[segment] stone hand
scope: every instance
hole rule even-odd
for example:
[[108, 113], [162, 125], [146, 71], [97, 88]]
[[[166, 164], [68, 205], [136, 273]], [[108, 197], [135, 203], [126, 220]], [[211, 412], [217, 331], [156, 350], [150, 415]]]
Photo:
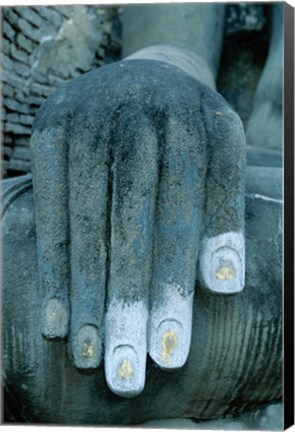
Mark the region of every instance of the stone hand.
[[240, 292], [244, 285], [244, 191], [245, 141], [241, 121], [220, 95], [199, 80], [186, 68], [183, 53], [180, 62], [134, 57], [84, 75], [63, 86], [43, 104], [35, 121], [31, 142], [34, 194], [35, 198], [40, 289], [43, 297], [43, 335], [49, 339], [69, 338], [70, 355], [76, 368], [91, 369], [99, 367], [104, 352], [105, 375], [109, 388], [118, 395], [133, 396], [138, 394], [144, 389], [147, 352], [162, 369], [182, 368], [189, 354], [192, 320], [192, 304], [196, 277], [200, 279], [202, 286], [213, 292], [229, 294]]

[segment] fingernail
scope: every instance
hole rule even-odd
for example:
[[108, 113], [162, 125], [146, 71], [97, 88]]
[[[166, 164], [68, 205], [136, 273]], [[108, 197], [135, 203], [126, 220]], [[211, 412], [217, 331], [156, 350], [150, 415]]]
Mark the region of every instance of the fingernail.
[[69, 314], [68, 309], [63, 302], [56, 298], [51, 298], [46, 301], [44, 306], [43, 313], [43, 334], [46, 338], [50, 339], [59, 338], [64, 338], [67, 336], [68, 332]]
[[111, 359], [107, 366], [107, 372], [106, 376], [109, 388], [116, 394], [126, 397], [133, 397], [139, 394], [143, 390], [145, 382], [145, 366], [144, 368], [139, 363], [138, 355], [132, 346], [125, 345], [123, 346], [119, 346], [115, 348]]
[[171, 287], [165, 289], [165, 295], [163, 305], [152, 309], [150, 322], [149, 353], [152, 359], [163, 369], [176, 369], [182, 367], [185, 363], [189, 353], [191, 337], [193, 298], [193, 293], [187, 296], [180, 295], [181, 290], [176, 290]]
[[152, 334], [150, 354], [154, 361], [163, 369], [176, 369], [182, 367], [186, 361], [189, 352], [190, 338], [185, 334], [184, 329], [181, 323], [172, 319], [168, 319], [160, 324], [158, 328], [153, 330]]
[[126, 397], [133, 397], [141, 393], [144, 388], [145, 382], [147, 347], [146, 335], [147, 319], [147, 305], [143, 302], [136, 302], [132, 304], [126, 304], [122, 301], [113, 300], [108, 307], [105, 322], [105, 373], [107, 384], [111, 391], [118, 395]]
[[245, 259], [244, 238], [242, 234], [230, 232], [205, 240], [200, 260], [201, 277], [204, 286], [212, 292], [224, 294], [232, 294], [241, 292], [243, 290], [245, 281]]
[[101, 343], [101, 339], [95, 326], [91, 325], [83, 325], [79, 330], [77, 334], [74, 338], [72, 346], [73, 348], [73, 358], [75, 367], [83, 369], [90, 369], [98, 367], [100, 363], [101, 359], [102, 350]]
[[214, 291], [222, 293], [237, 293], [242, 291], [244, 284], [243, 282], [240, 258], [239, 254], [235, 251], [227, 247], [224, 247], [219, 249], [212, 254], [211, 263], [210, 285]]

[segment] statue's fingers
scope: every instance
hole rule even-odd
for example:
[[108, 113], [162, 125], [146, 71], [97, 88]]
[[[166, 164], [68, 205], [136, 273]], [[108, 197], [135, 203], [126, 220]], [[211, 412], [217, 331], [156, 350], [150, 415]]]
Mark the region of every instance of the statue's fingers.
[[192, 119], [187, 118], [183, 124], [178, 120], [176, 111], [174, 119], [171, 114], [165, 125], [165, 139], [161, 148], [161, 170], [155, 221], [154, 269], [151, 298], [151, 312], [149, 326], [149, 353], [153, 360], [161, 367], [165, 369], [175, 369], [183, 366], [189, 353], [191, 337], [193, 300], [199, 239], [199, 231], [201, 224], [201, 211], [203, 196], [202, 176], [199, 169], [202, 162], [201, 140], [195, 124], [190, 124]]
[[212, 292], [227, 294], [231, 294], [239, 292], [243, 289], [245, 276], [245, 251], [244, 228], [244, 207], [245, 199], [244, 192], [246, 151], [243, 127], [239, 118], [224, 102], [216, 103], [217, 98], [208, 104], [204, 110], [207, 124], [208, 146], [206, 185], [206, 196], [203, 229], [203, 238], [201, 243], [200, 266], [200, 277], [203, 286]]
[[69, 132], [71, 145], [69, 151], [69, 175], [70, 195], [69, 199], [71, 238], [71, 297], [70, 348], [74, 364], [78, 368], [88, 369], [98, 367], [102, 358], [103, 324], [105, 301], [107, 249], [108, 236], [107, 227], [107, 213], [108, 179], [109, 140], [106, 128], [99, 124], [99, 120], [97, 117], [93, 123], [90, 116], [83, 118], [76, 117]]
[[68, 335], [69, 317], [69, 267], [68, 248], [69, 240], [68, 207], [67, 166], [67, 145], [66, 126], [57, 126], [49, 121], [46, 109], [48, 101], [44, 106], [35, 123], [31, 141], [31, 152], [35, 206], [36, 212], [38, 263], [40, 291], [43, 298], [42, 315], [42, 333], [47, 339], [64, 338]]
[[143, 390], [145, 382], [147, 347], [148, 293], [151, 276], [154, 206], [157, 177], [157, 141], [155, 133], [147, 117], [141, 113], [142, 107], [131, 106], [124, 108], [116, 119], [113, 134], [113, 178], [112, 185], [110, 262], [108, 289], [108, 298], [105, 325], [105, 373], [108, 386], [114, 393], [128, 397], [135, 396]]

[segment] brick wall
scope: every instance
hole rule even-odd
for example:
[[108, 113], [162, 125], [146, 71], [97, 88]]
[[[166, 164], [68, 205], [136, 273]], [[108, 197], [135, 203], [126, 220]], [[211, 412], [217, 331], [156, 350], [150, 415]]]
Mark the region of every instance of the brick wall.
[[120, 55], [120, 22], [119, 17], [120, 11], [114, 7], [84, 6], [34, 6], [29, 7], [2, 7], [2, 32], [1, 67], [2, 101], [1, 105], [2, 133], [2, 177], [24, 174], [30, 171], [29, 142], [32, 124], [35, 115], [42, 102], [62, 84], [83, 73], [118, 59]]

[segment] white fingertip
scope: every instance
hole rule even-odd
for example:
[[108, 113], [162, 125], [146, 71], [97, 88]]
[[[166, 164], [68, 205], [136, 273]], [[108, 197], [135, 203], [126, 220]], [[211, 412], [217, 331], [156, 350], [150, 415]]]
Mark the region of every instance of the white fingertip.
[[240, 293], [243, 290], [245, 282], [245, 242], [243, 233], [229, 232], [204, 240], [200, 260], [201, 279], [205, 288], [215, 293], [228, 294]]
[[183, 295], [183, 290], [175, 284], [167, 284], [160, 288], [163, 292], [163, 301], [152, 307], [152, 311], [149, 326], [149, 353], [152, 359], [163, 369], [176, 369], [182, 367], [185, 363], [189, 353], [191, 338], [192, 321], [193, 299], [193, 292], [186, 296]]
[[126, 304], [122, 301], [114, 299], [108, 307], [105, 320], [105, 374], [108, 387], [116, 394], [126, 397], [133, 397], [139, 394], [144, 389], [146, 368], [147, 339], [146, 334], [148, 312], [147, 305], [143, 302], [135, 302], [132, 304]]
[[69, 314], [68, 309], [64, 303], [60, 300], [56, 298], [51, 298], [46, 301], [44, 306], [43, 313], [43, 334], [46, 338], [50, 339], [59, 338], [65, 338], [68, 332]]
[[77, 368], [84, 369], [90, 369], [97, 368], [100, 363], [102, 354], [101, 339], [95, 326], [86, 324], [82, 326], [79, 330], [72, 343], [72, 350], [74, 363]]

